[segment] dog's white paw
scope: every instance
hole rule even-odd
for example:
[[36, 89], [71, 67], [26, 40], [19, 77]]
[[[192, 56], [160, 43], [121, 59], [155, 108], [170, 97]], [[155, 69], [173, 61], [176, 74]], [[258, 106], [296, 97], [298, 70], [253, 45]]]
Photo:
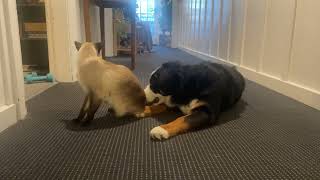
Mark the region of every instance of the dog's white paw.
[[150, 131], [150, 136], [155, 139], [161, 140], [163, 139], [167, 139], [169, 138], [169, 134], [168, 131], [163, 128], [159, 126], [158, 126], [154, 128]]

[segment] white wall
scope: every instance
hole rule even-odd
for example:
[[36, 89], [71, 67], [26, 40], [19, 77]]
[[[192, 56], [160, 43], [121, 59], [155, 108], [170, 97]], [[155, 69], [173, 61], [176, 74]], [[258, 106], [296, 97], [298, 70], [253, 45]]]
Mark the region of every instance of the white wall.
[[261, 84], [316, 108], [320, 110], [320, 71], [318, 70], [320, 66], [320, 1], [318, 0], [178, 0], [178, 4], [176, 10], [179, 17], [177, 18], [180, 23], [173, 24], [178, 26], [177, 43], [178, 47], [189, 52], [209, 60], [216, 59], [236, 65], [243, 74], [249, 79], [257, 82]]

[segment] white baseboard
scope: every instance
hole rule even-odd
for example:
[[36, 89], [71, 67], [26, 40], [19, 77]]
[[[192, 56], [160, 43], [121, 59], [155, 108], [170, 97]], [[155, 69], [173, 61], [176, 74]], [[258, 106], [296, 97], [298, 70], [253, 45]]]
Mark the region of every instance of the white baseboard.
[[249, 80], [253, 81], [266, 87], [284, 95], [303, 103], [316, 109], [320, 110], [320, 92], [291, 82], [289, 81], [285, 81], [261, 72], [256, 71], [227, 61], [219, 58], [202, 53], [188, 48], [180, 47], [178, 48], [188, 53], [207, 61], [221, 61], [225, 63], [231, 64], [236, 66], [241, 73]]
[[17, 118], [16, 105], [15, 104], [7, 106], [7, 105], [0, 106], [0, 132], [6, 129], [17, 122]]

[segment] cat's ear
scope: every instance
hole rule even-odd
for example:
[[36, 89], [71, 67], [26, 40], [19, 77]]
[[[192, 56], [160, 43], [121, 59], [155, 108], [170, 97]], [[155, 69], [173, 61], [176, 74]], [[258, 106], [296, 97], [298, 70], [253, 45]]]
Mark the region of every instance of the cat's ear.
[[98, 55], [104, 46], [104, 43], [102, 42], [97, 42], [99, 43], [94, 43], [94, 45], [98, 53]]
[[82, 45], [83, 44], [77, 41], [73, 42], [75, 43], [75, 46], [78, 51], [79, 51], [80, 47], [81, 48]]

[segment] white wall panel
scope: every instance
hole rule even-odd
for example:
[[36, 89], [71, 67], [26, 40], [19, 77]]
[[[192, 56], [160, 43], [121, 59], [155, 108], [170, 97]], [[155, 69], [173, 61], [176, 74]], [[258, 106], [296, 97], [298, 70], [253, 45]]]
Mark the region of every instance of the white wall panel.
[[179, 26], [182, 30], [181, 47], [191, 53], [195, 53], [204, 58], [209, 59], [217, 58], [225, 62], [229, 62], [237, 65], [246, 76], [250, 79], [316, 108], [320, 109], [320, 87], [320, 72], [318, 69], [320, 66], [320, 1], [318, 0], [205, 0], [180, 0], [179, 5], [181, 8], [180, 15], [182, 20]]
[[212, 30], [211, 32], [212, 36], [211, 41], [211, 45], [210, 43], [211, 49], [210, 54], [214, 56], [218, 56], [219, 48], [220, 30], [221, 11], [221, 0], [214, 0], [213, 5], [213, 14], [212, 19], [213, 17], [212, 26]]
[[201, 2], [203, 0], [196, 0], [195, 5], [195, 32], [194, 36], [195, 40], [194, 44], [194, 48], [198, 50], [199, 52], [200, 50], [200, 46], [199, 48], [200, 40], [200, 22], [201, 6], [200, 8]]
[[203, 52], [207, 54], [209, 54], [210, 45], [211, 37], [212, 39], [211, 28], [212, 19], [211, 17], [213, 13], [213, 1], [211, 0], [206, 0], [206, 7], [205, 20], [204, 25], [205, 23], [204, 39], [205, 39], [204, 44], [203, 43], [204, 48]]
[[195, 15], [194, 10], [195, 0], [188, 0], [189, 4], [188, 11], [189, 9], [189, 19], [188, 36], [188, 42], [187, 47], [192, 47], [193, 44], [194, 46], [194, 34], [195, 30], [194, 29], [195, 25], [194, 20]]
[[[6, 101], [6, 97], [7, 95], [5, 91], [8, 91], [8, 85], [6, 85], [6, 80], [7, 82], [9, 78], [7, 77], [9, 68], [8, 63], [8, 59], [9, 59], [7, 51], [8, 51], [7, 44], [7, 39], [6, 35], [7, 31], [4, 17], [4, 7], [3, 2], [0, 2], [0, 109], [3, 105], [7, 104]], [[10, 91], [11, 91], [10, 87], [9, 90]]]
[[184, 35], [183, 40], [184, 38], [184, 47], [188, 47], [189, 45], [189, 38], [190, 38], [189, 34], [191, 30], [191, 21], [190, 23], [191, 18], [190, 7], [190, 1], [192, 0], [184, 0], [188, 3], [184, 3], [183, 6], [184, 8], [185, 6], [184, 12], [183, 10], [184, 14], [181, 16], [184, 16], [185, 20], [185, 24], [182, 24], [183, 32], [184, 30]]
[[244, 25], [245, 21], [244, 21], [246, 9], [246, 0], [233, 0], [232, 3], [232, 12], [231, 25], [230, 44], [230, 50], [229, 61], [233, 63], [240, 64], [242, 52], [242, 45], [244, 34], [243, 36], [244, 30]]
[[206, 12], [207, 14], [206, 4], [208, 0], [201, 0], [200, 6], [200, 10], [199, 25], [200, 25], [199, 32], [199, 51], [201, 52], [205, 52], [206, 40]]
[[[178, 29], [177, 34], [178, 32], [177, 36], [178, 34], [178, 41], [177, 43], [178, 47], [180, 46], [184, 46], [183, 45], [184, 39], [183, 41], [184, 34], [184, 30], [182, 28], [183, 25], [185, 25], [184, 18], [185, 17], [181, 15], [185, 13], [183, 11], [185, 10], [183, 6], [179, 5], [179, 2], [181, 1], [176, 2], [178, 3], [177, 7], [179, 12], [178, 14], [179, 14], [177, 19], [179, 22]], [[174, 8], [173, 11], [175, 10]]]
[[266, 5], [266, 0], [247, 0], [247, 11], [245, 29], [245, 36], [243, 60], [242, 65], [251, 69], [258, 70], [259, 60], [261, 57], [262, 48], [264, 36], [265, 15]]
[[[0, 79], [0, 107], [5, 104], [5, 94], [4, 90], [5, 92], [4, 81], [4, 75], [3, 75], [4, 73], [2, 69], [4, 67], [3, 63], [4, 61], [4, 57], [5, 59], [3, 49], [1, 43], [0, 45], [0, 76], [1, 74]], [[3, 40], [0, 34], [0, 42], [4, 41]], [[1, 29], [1, 25], [0, 27]]]
[[222, 9], [221, 16], [220, 32], [219, 49], [219, 57], [226, 60], [229, 60], [229, 43], [230, 38], [231, 24], [232, 6], [232, 0], [223, 0], [221, 6], [221, 11]]
[[320, 5], [320, 0], [299, 0], [297, 6], [297, 11], [295, 31], [293, 46], [292, 56], [290, 69], [289, 80], [295, 83], [320, 91], [320, 69], [319, 71], [320, 63]]
[[[179, 13], [180, 13], [180, 9], [178, 5], [178, 1], [177, 0], [173, 0], [172, 3], [172, 24], [177, 24], [174, 26], [172, 26], [172, 34], [174, 34], [176, 35], [172, 35], [172, 39], [171, 46], [173, 48], [177, 48], [179, 43], [178, 41], [181, 33], [179, 33], [180, 26], [181, 20], [180, 22], [180, 17], [181, 17]], [[111, 19], [112, 17], [112, 11], [111, 13]]]
[[191, 16], [190, 23], [191, 21], [191, 26], [190, 30], [191, 30], [189, 33], [190, 38], [189, 43], [189, 47], [190, 47], [194, 48], [195, 46], [195, 33], [196, 35], [195, 31], [196, 33], [195, 27], [196, 23], [195, 20], [196, 22], [196, 17], [195, 10], [196, 0], [191, 0], [190, 9], [191, 13], [190, 11]]
[[191, 34], [193, 30], [192, 27], [193, 29], [192, 22], [192, 1], [194, 0], [187, 0], [188, 4], [187, 2], [187, 13], [186, 11], [187, 15], [186, 14], [187, 18], [187, 25], [185, 26], [186, 32], [185, 36], [186, 40], [186, 47], [190, 47], [191, 45], [192, 36]]
[[290, 58], [290, 53], [292, 41], [291, 41], [293, 33], [294, 19], [295, 9], [296, 5], [295, 1], [291, 0], [269, 0], [269, 6], [267, 14], [267, 20], [266, 33], [262, 63], [262, 70], [263, 72], [278, 78], [285, 78]]
[[178, 0], [179, 15], [180, 17], [179, 32], [177, 33], [181, 33], [179, 35], [178, 43], [178, 47], [181, 46], [185, 46], [185, 32], [186, 32], [184, 27], [186, 26], [186, 19], [185, 14], [186, 8], [184, 6], [187, 4], [180, 5]]

